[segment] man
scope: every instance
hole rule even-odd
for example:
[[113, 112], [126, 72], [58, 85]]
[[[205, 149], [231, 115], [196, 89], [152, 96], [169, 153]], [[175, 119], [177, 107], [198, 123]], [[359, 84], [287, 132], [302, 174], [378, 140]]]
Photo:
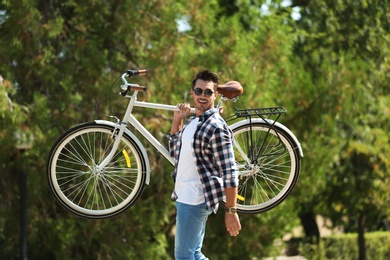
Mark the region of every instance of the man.
[[169, 146], [171, 155], [175, 160], [175, 188], [172, 196], [176, 201], [177, 214], [176, 219], [175, 252], [175, 259], [207, 259], [201, 251], [207, 219], [210, 214], [217, 211], [219, 203], [226, 196], [225, 226], [231, 236], [237, 236], [241, 227], [240, 221], [236, 211], [237, 189], [238, 181], [233, 150], [233, 137], [232, 133], [213, 104], [217, 97], [218, 75], [208, 70], [199, 71], [192, 83], [191, 95], [195, 106], [196, 114], [183, 125], [183, 119], [190, 115], [191, 111], [189, 104], [178, 104], [179, 111], [175, 111], [169, 138]]

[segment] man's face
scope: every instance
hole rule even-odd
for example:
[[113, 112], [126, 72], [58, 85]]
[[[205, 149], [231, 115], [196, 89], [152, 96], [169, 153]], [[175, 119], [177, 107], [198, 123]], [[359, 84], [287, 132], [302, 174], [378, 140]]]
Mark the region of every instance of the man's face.
[[[214, 108], [214, 102], [217, 96], [217, 92], [214, 89], [214, 83], [211, 81], [206, 81], [199, 79], [196, 82], [194, 87], [191, 92], [194, 101], [194, 105], [197, 111], [196, 112], [197, 116], [198, 116], [211, 109]], [[201, 95], [196, 95], [196, 92], [200, 92], [201, 89], [202, 91]], [[213, 92], [210, 97], [206, 94], [211, 92], [209, 91]]]

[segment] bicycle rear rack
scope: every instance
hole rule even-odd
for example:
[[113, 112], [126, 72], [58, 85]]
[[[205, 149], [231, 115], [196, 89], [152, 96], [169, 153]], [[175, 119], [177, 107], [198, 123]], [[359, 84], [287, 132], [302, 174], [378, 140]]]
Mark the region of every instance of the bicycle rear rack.
[[[231, 120], [244, 117], [248, 119], [250, 124], [249, 138], [250, 142], [249, 146], [251, 151], [249, 153], [252, 163], [258, 164], [258, 158], [261, 157], [282, 154], [287, 150], [281, 141], [278, 131], [276, 131], [274, 126], [277, 121], [281, 115], [286, 113], [286, 109], [283, 107], [269, 107], [267, 108], [241, 109], [235, 108], [235, 114], [229, 117], [230, 121]], [[269, 126], [268, 130], [265, 134], [265, 137], [259, 138], [256, 142], [253, 138], [252, 123], [252, 118], [260, 118]], [[278, 138], [278, 142], [270, 144], [271, 143], [266, 142], [272, 129]]]
[[[254, 117], [258, 117], [263, 119], [265, 123], [267, 123], [271, 126], [277, 121], [281, 115], [286, 113], [286, 109], [283, 107], [271, 107], [267, 108], [263, 108], [245, 109], [239, 109], [235, 108], [235, 114], [224, 119], [228, 122], [238, 118], [244, 117], [250, 120]], [[272, 125], [270, 124], [269, 120], [273, 121]]]
[[254, 116], [259, 117], [265, 120], [266, 121], [265, 119], [271, 119], [276, 122], [281, 115], [286, 113], [286, 109], [282, 107], [270, 107], [268, 108], [264, 108], [244, 109], [235, 109], [235, 116], [237, 117], [241, 117], [250, 118]]

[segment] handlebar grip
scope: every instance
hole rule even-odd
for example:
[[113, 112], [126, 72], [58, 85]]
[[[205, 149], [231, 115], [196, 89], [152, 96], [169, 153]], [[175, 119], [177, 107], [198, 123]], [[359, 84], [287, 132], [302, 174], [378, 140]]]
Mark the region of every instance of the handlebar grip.
[[140, 76], [141, 75], [147, 74], [147, 70], [145, 69], [141, 70], [138, 70]]
[[129, 70], [126, 72], [127, 76], [131, 77], [139, 75], [143, 75], [147, 73], [147, 70], [143, 69], [144, 70]]
[[137, 91], [146, 92], [147, 88], [144, 86], [130, 86], [129, 89], [132, 90]]

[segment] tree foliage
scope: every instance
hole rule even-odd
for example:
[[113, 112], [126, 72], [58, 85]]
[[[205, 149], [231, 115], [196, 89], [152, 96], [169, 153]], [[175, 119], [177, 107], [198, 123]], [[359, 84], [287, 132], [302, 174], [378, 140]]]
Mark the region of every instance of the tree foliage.
[[[373, 229], [375, 217], [388, 217], [389, 160], [386, 154], [389, 143], [389, 43], [388, 4], [384, 1], [292, 1], [292, 6], [300, 7], [301, 20], [291, 19], [291, 7], [284, 6], [283, 1], [183, 1], [161, 0], [146, 1], [122, 0], [109, 1], [89, 0], [83, 1], [3, 0], [0, 5], [0, 96], [0, 165], [1, 169], [0, 194], [0, 246], [3, 258], [19, 258], [19, 206], [18, 172], [25, 171], [28, 176], [28, 253], [31, 258], [82, 259], [86, 257], [110, 259], [172, 259], [175, 215], [174, 206], [169, 197], [173, 184], [169, 176], [173, 168], [146, 143], [152, 169], [151, 183], [135, 206], [115, 218], [98, 221], [78, 218], [63, 210], [55, 201], [48, 188], [45, 173], [46, 162], [51, 146], [60, 134], [73, 125], [98, 118], [107, 119], [106, 114], [122, 115], [127, 100], [116, 94], [119, 84], [116, 80], [127, 68], [148, 69], [149, 75], [135, 79], [136, 83], [147, 85], [149, 90], [141, 99], [153, 102], [175, 104], [187, 99], [191, 80], [198, 70], [208, 68], [218, 72], [222, 81], [239, 80], [246, 90], [237, 103], [225, 104], [225, 113], [230, 114], [233, 108], [283, 106], [289, 111], [281, 122], [293, 130], [302, 144], [305, 153], [301, 177], [293, 194], [277, 208], [258, 216], [241, 216], [243, 229], [238, 240], [227, 236], [221, 213], [210, 217], [204, 249], [211, 259], [232, 259], [264, 256], [270, 253], [274, 241], [296, 226], [299, 214], [306, 211], [324, 214], [335, 222], [357, 230], [343, 221], [352, 221], [363, 211], [368, 219], [367, 227]], [[159, 111], [137, 110], [141, 122], [162, 142], [166, 142], [165, 133], [169, 130], [171, 115]], [[261, 11], [266, 4], [269, 12]]]
[[[314, 100], [313, 112], [329, 126], [324, 128], [320, 121], [318, 127], [322, 127], [320, 138], [325, 137], [323, 145], [327, 145], [324, 156], [329, 163], [320, 169], [321, 173], [327, 176], [322, 187], [333, 198], [325, 203], [324, 208], [329, 209], [330, 201], [336, 208], [343, 207], [351, 207], [364, 209], [369, 204], [377, 209], [372, 214], [388, 215], [385, 209], [379, 205], [371, 203], [372, 196], [366, 197], [369, 193], [373, 192], [380, 196], [385, 190], [377, 190], [374, 186], [379, 185], [385, 185], [386, 181], [382, 177], [382, 169], [388, 169], [388, 160], [383, 157], [384, 152], [388, 144], [386, 118], [383, 113], [387, 109], [381, 105], [388, 99], [389, 83], [388, 79], [389, 63], [388, 58], [390, 29], [389, 24], [385, 22], [389, 5], [380, 1], [329, 1], [327, 2], [311, 2], [301, 10], [302, 18], [298, 23], [300, 28], [304, 29], [306, 36], [300, 37], [296, 45], [296, 53], [300, 55], [306, 66], [313, 76], [313, 81], [319, 86], [325, 87], [321, 96]], [[334, 197], [345, 193], [350, 193], [341, 200], [337, 204]], [[349, 215], [353, 221], [354, 212], [342, 213]], [[376, 183], [373, 187], [367, 184], [371, 182]], [[352, 197], [358, 201], [351, 203]], [[324, 197], [316, 192], [315, 196]], [[317, 112], [322, 109], [322, 113]]]

